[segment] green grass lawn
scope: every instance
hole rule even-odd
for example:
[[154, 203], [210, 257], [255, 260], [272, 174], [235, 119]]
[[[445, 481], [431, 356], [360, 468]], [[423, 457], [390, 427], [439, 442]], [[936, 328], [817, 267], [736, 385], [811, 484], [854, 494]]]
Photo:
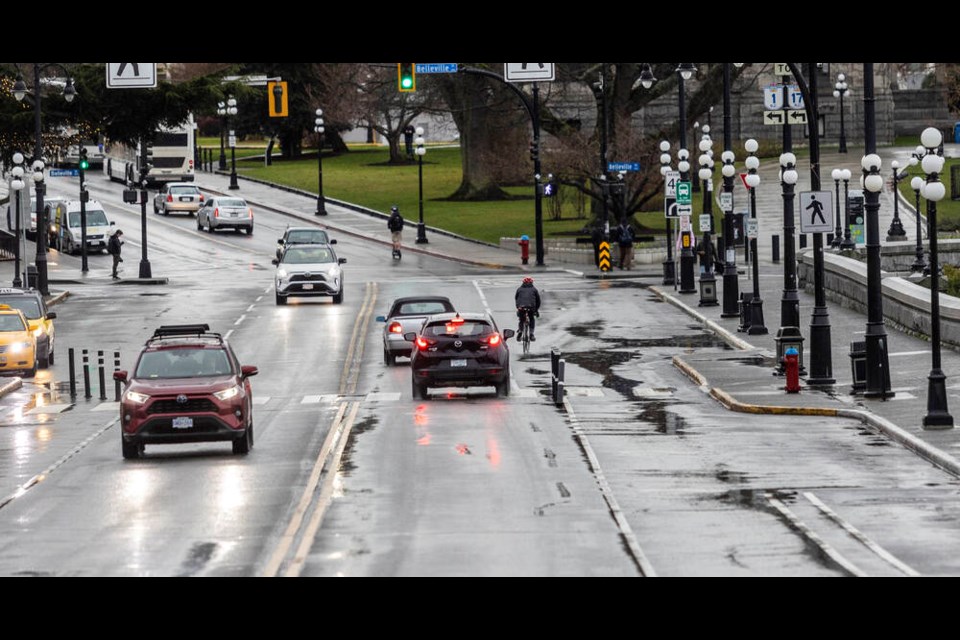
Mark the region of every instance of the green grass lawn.
[[[951, 167], [960, 164], [960, 159], [947, 159], [943, 171], [939, 176], [946, 189], [946, 197], [937, 204], [937, 228], [942, 233], [954, 233], [960, 230], [960, 200], [951, 200]], [[908, 175], [898, 183], [900, 191], [908, 200], [911, 204], [915, 203], [915, 193], [910, 184], [913, 177], [917, 176], [926, 179], [921, 167], [918, 165], [914, 167], [908, 167]], [[927, 202], [921, 198], [921, 207], [924, 214], [926, 212]]]

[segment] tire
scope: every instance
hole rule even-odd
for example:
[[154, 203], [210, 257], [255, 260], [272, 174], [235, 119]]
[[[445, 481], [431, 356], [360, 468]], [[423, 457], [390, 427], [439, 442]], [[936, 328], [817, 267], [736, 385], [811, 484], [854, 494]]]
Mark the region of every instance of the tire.
[[283, 306], [287, 304], [287, 298], [282, 296], [276, 292], [275, 296], [276, 300], [276, 305], [281, 306]]
[[508, 397], [510, 393], [510, 377], [508, 372], [507, 374], [502, 382], [496, 385], [496, 393], [497, 397]]
[[396, 362], [396, 356], [389, 353], [387, 349], [384, 349], [383, 352], [384, 362], [386, 366], [395, 366]]
[[129, 443], [121, 438], [122, 455], [124, 459], [137, 459], [142, 455], [144, 446], [138, 443]]
[[207, 232], [211, 234], [215, 233], [214, 232], [214, 229], [211, 222], [210, 221], [208, 217], [207, 224]]
[[38, 358], [38, 367], [41, 369], [48, 369], [50, 362], [48, 354], [43, 357]]
[[333, 303], [337, 304], [341, 304], [343, 301], [343, 289], [342, 286], [340, 291], [332, 297]]
[[160, 212], [158, 208], [154, 202], [153, 210], [154, 214], [159, 214]]
[[232, 450], [234, 455], [247, 455], [253, 447], [253, 426], [252, 423], [247, 427], [244, 437], [232, 441]]
[[428, 398], [426, 385], [417, 384], [415, 377], [412, 381], [412, 395], [413, 399], [420, 399], [425, 400]]
[[35, 359], [33, 367], [29, 370], [28, 369], [27, 373], [25, 377], [31, 378], [35, 378], [38, 368], [38, 361]]
[[53, 350], [51, 349], [48, 354], [48, 361], [49, 365], [53, 365], [55, 362], [55, 354]]
[[203, 230], [203, 226], [198, 214], [197, 219], [197, 229], [198, 231], [202, 231]]
[[253, 226], [250, 227], [246, 229], [246, 234], [249, 236], [253, 235], [253, 230], [254, 232]]

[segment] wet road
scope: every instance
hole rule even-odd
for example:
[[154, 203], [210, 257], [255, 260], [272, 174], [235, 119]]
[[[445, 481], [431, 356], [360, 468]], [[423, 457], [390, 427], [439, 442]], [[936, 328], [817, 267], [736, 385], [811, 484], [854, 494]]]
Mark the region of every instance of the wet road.
[[[389, 368], [381, 360], [380, 325], [373, 321], [395, 297], [420, 293], [448, 295], [460, 309], [490, 310], [503, 328], [514, 326], [512, 295], [519, 278], [411, 253], [395, 264], [384, 246], [338, 236], [347, 287], [342, 306], [321, 299], [277, 308], [273, 301], [271, 256], [289, 217], [257, 209], [255, 235], [198, 233], [193, 218], [149, 215], [153, 274], [170, 277], [170, 285], [116, 286], [101, 278], [70, 286], [71, 298], [57, 307], [57, 364], [0, 402], [0, 575], [382, 576], [405, 575], [868, 575], [957, 574], [957, 480], [849, 421], [729, 414], [669, 363], [676, 353], [730, 359], [730, 366], [753, 366], [635, 283], [586, 280], [558, 270], [536, 276], [546, 301], [533, 350], [526, 357], [513, 352], [511, 396], [496, 399], [492, 388], [432, 393], [429, 400], [413, 402], [406, 359]], [[229, 337], [242, 362], [260, 367], [254, 386], [256, 442], [251, 455], [236, 458], [223, 443], [148, 447], [144, 460], [121, 460], [111, 379], [105, 395], [72, 403], [61, 387], [67, 376], [66, 347], [121, 351], [122, 368], [129, 368], [145, 338], [161, 323], [206, 322]], [[139, 209], [120, 204], [120, 187], [94, 177], [90, 190], [126, 232], [125, 264], [129, 273], [139, 261]], [[551, 346], [560, 347], [567, 360], [568, 407], [555, 408], [548, 397]], [[91, 271], [102, 275], [109, 267], [109, 256], [90, 256]], [[51, 260], [78, 265], [80, 259], [51, 253]]]

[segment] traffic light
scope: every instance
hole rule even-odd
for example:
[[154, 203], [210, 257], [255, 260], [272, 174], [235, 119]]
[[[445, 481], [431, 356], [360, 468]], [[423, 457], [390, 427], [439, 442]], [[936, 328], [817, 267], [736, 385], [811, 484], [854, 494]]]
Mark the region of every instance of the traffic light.
[[531, 141], [529, 144], [531, 160], [535, 162], [537, 161], [539, 151], [538, 146], [538, 141]]
[[416, 92], [415, 63], [398, 63], [398, 90], [401, 92]]
[[88, 160], [87, 149], [82, 145], [79, 154], [79, 160], [78, 165], [79, 169], [84, 171], [89, 168], [89, 162]]
[[286, 81], [269, 81], [267, 85], [268, 105], [268, 113], [269, 117], [288, 117], [288, 89]]

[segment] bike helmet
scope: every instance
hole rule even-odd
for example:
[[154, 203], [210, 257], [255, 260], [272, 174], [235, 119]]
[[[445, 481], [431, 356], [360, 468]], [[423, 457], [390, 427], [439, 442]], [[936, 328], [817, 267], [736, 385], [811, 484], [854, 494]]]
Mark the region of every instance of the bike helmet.
[[394, 204], [391, 208], [391, 212], [395, 212], [398, 213], [399, 211], [397, 206], [395, 205]]
[[523, 283], [527, 283], [532, 284], [533, 282], [533, 278], [528, 276], [523, 278]]

